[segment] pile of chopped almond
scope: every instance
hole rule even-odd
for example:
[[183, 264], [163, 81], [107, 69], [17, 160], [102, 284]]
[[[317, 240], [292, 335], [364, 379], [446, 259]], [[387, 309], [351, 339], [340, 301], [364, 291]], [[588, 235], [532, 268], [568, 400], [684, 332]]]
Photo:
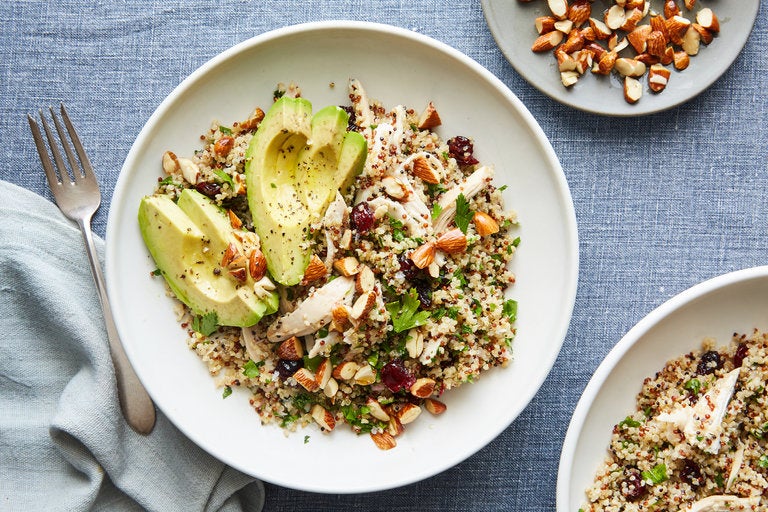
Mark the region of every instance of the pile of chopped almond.
[[[695, 14], [695, 22], [684, 16], [675, 0], [664, 0], [663, 13], [651, 11], [649, 0], [615, 0], [610, 7], [602, 13], [602, 20], [592, 16], [592, 0], [546, 0], [551, 14], [536, 18], [535, 26], [539, 36], [530, 48], [535, 52], [553, 51], [558, 63], [562, 84], [571, 88], [588, 70], [597, 75], [608, 75], [615, 70], [624, 80], [624, 96], [627, 103], [634, 104], [642, 97], [643, 89], [640, 79], [647, 74], [648, 86], [652, 92], [659, 93], [665, 89], [671, 76], [670, 65], [679, 71], [687, 69], [691, 56], [697, 55], [701, 44], [708, 45], [719, 32], [719, 20], [711, 8], [701, 8]], [[685, 9], [690, 13], [694, 8], [696, 0], [684, 0]], [[634, 49], [634, 57], [619, 56], [619, 52], [627, 48]], [[525, 3], [532, 0], [518, 0]]]

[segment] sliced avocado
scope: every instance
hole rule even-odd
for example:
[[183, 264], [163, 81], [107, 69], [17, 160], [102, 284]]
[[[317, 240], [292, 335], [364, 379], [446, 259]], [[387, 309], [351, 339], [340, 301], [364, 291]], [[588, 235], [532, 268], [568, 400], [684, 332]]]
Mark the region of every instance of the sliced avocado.
[[208, 198], [196, 191], [188, 189], [182, 192], [177, 204], [168, 196], [148, 196], [143, 198], [140, 204], [138, 217], [141, 234], [156, 264], [177, 298], [186, 304], [195, 314], [202, 315], [212, 312], [216, 312], [219, 325], [236, 326], [250, 326], [258, 322], [264, 315], [273, 313], [277, 310], [278, 300], [277, 294], [273, 293], [262, 299], [253, 292], [254, 283], [250, 276], [242, 283], [230, 275], [227, 269], [220, 266], [221, 259], [230, 242], [237, 243], [234, 232], [225, 213]]
[[366, 140], [359, 133], [347, 131], [349, 116], [342, 108], [334, 106], [326, 107], [312, 116], [310, 103], [305, 99], [283, 97], [274, 103], [264, 118], [251, 141], [246, 157], [246, 179], [249, 205], [256, 231], [260, 237], [270, 273], [275, 280], [287, 286], [297, 284], [301, 279], [310, 259], [309, 228], [311, 223], [321, 218], [337, 190], [347, 188], [361, 171], [367, 155]]

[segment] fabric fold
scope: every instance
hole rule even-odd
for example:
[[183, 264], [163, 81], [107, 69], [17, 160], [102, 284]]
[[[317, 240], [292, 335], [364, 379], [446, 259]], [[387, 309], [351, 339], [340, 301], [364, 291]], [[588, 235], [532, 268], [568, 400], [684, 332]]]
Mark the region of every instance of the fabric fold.
[[[110, 510], [215, 511], [259, 510], [263, 504], [263, 485], [255, 479], [229, 467], [207, 454], [177, 430], [159, 410], [155, 431], [145, 438], [132, 431], [121, 416], [103, 319], [89, 269], [81, 235], [75, 224], [67, 221], [50, 201], [9, 183], [0, 181], [0, 337], [0, 474], [0, 502], [10, 510]], [[97, 239], [97, 248], [103, 254], [103, 241]]]

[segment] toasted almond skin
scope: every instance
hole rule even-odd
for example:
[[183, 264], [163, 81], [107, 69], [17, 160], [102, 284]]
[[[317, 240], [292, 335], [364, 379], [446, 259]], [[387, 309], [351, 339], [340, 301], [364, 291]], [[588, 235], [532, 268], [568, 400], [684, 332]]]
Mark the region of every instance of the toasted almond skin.
[[276, 350], [276, 355], [281, 359], [293, 361], [301, 360], [304, 355], [304, 348], [302, 343], [296, 336], [292, 336], [279, 344]]
[[684, 0], [684, 4], [686, 8], [686, 9], [691, 10], [693, 9], [696, 0]]
[[374, 433], [370, 433], [371, 438], [378, 448], [382, 450], [388, 450], [396, 447], [396, 441], [394, 437], [388, 432], [384, 431], [385, 432]]
[[[619, 55], [615, 52], [611, 51], [604, 53], [598, 62], [597, 74], [608, 75], [612, 70]], [[594, 68], [592, 72], [595, 72]]]
[[229, 265], [239, 253], [237, 248], [234, 243], [230, 242], [225, 251], [222, 257], [220, 264], [223, 267], [228, 267]]
[[707, 45], [711, 43], [714, 38], [714, 33], [708, 29], [697, 23], [693, 23], [692, 28], [696, 30], [699, 34], [701, 43]]
[[433, 415], [437, 415], [441, 414], [446, 411], [447, 407], [444, 403], [436, 399], [432, 398], [426, 398], [424, 402], [424, 408]]
[[534, 20], [534, 24], [538, 34], [541, 35], [555, 30], [555, 22], [558, 20], [552, 16], [546, 15], [548, 16], [539, 16]]
[[321, 259], [315, 254], [313, 254], [303, 276], [302, 283], [305, 285], [318, 279], [325, 277], [327, 273], [327, 268]]
[[267, 263], [265, 255], [258, 249], [254, 249], [249, 256], [249, 273], [254, 281], [259, 281], [266, 275], [267, 267]]
[[666, 36], [660, 31], [652, 31], [649, 35], [646, 42], [647, 48], [647, 52], [651, 55], [661, 58], [664, 54], [666, 48], [667, 42]]
[[410, 393], [415, 396], [419, 398], [425, 398], [430, 397], [433, 393], [435, 389], [436, 383], [433, 379], [424, 377], [423, 378], [419, 378], [411, 385], [410, 389]]
[[355, 278], [355, 286], [356, 292], [360, 294], [374, 289], [376, 284], [376, 277], [372, 270], [366, 265], [362, 265]]
[[560, 48], [563, 52], [570, 54], [583, 48], [586, 41], [582, 35], [580, 31], [572, 31], [568, 36], [565, 42], [563, 42]]
[[229, 274], [233, 277], [239, 282], [242, 283], [247, 280], [247, 271], [244, 267], [242, 268], [236, 268], [229, 270]]
[[690, 62], [690, 57], [685, 51], [681, 50], [674, 52], [674, 59], [673, 61], [675, 69], [679, 70], [683, 70], [687, 68]]
[[315, 375], [315, 380], [317, 384], [320, 389], [325, 389], [326, 386], [331, 378], [332, 374], [332, 365], [330, 359], [324, 358], [318, 366]]
[[444, 233], [437, 239], [436, 244], [437, 248], [447, 253], [451, 254], [465, 252], [467, 245], [467, 236], [458, 228], [454, 228]]
[[679, 15], [681, 12], [677, 4], [676, 0], [666, 0], [664, 4], [664, 18], [670, 18], [674, 16]]
[[229, 216], [230, 223], [233, 229], [238, 229], [242, 227], [242, 222], [236, 214], [230, 209], [231, 210], [227, 210], [228, 218]]
[[162, 157], [162, 167], [165, 173], [170, 174], [180, 171], [180, 166], [177, 155], [170, 151], [166, 151]]
[[337, 304], [331, 310], [332, 320], [331, 325], [331, 329], [336, 331], [343, 332], [351, 326], [350, 316], [350, 312], [347, 306], [342, 304]]
[[306, 368], [301, 368], [293, 374], [294, 379], [303, 387], [309, 392], [313, 392], [319, 389], [319, 387], [315, 379], [315, 375], [311, 371]]
[[696, 18], [697, 23], [706, 29], [712, 32], [717, 33], [720, 29], [719, 20], [715, 14], [712, 9], [707, 7], [702, 9], [697, 13]]
[[335, 429], [336, 421], [333, 415], [319, 404], [314, 404], [311, 410], [311, 414], [313, 418], [323, 431], [329, 432]]
[[668, 45], [665, 50], [665, 51], [660, 60], [661, 64], [666, 65], [673, 64], [675, 51], [672, 45]]
[[489, 215], [487, 213], [478, 211], [473, 216], [473, 220], [477, 233], [481, 236], [486, 236], [498, 233], [500, 228], [498, 223]]
[[653, 30], [650, 25], [641, 25], [629, 33], [626, 37], [629, 42], [638, 54], [645, 53], [648, 37]]
[[642, 86], [638, 80], [627, 75], [624, 80], [624, 94], [625, 100], [629, 103], [636, 103], [641, 98], [642, 94]]
[[441, 125], [441, 120], [439, 115], [433, 103], [430, 101], [425, 109], [420, 116], [418, 122], [418, 128], [423, 130], [426, 129], [431, 129]]
[[395, 413], [391, 411], [390, 415], [390, 419], [387, 426], [387, 431], [391, 436], [396, 437], [404, 432], [404, 427], [402, 423]]
[[224, 135], [215, 141], [213, 149], [216, 154], [221, 157], [226, 157], [234, 147], [234, 138], [228, 135]]
[[436, 247], [434, 242], [427, 242], [411, 252], [410, 257], [414, 264], [416, 266], [421, 269], [428, 267], [434, 260], [435, 256]]
[[564, 36], [562, 32], [556, 31], [552, 31], [541, 35], [535, 40], [531, 48], [532, 51], [537, 52], [542, 52], [551, 50], [561, 43]]
[[368, 397], [366, 401], [366, 405], [370, 410], [370, 414], [377, 419], [381, 421], [390, 421], [390, 416], [384, 409], [380, 402], [372, 397]]
[[352, 361], [343, 361], [333, 368], [332, 377], [338, 380], [342, 380], [344, 381], [352, 379], [360, 368], [358, 364]]
[[365, 317], [369, 314], [376, 302], [376, 294], [372, 289], [371, 291], [363, 292], [356, 300], [352, 308], [351, 317], [357, 320]]
[[638, 8], [633, 8], [627, 11], [624, 22], [620, 28], [627, 32], [634, 30], [638, 23], [644, 16], [642, 10]]
[[237, 124], [237, 128], [238, 132], [248, 131], [255, 130], [261, 122], [265, 115], [264, 111], [260, 108], [256, 108], [250, 117], [246, 120]]
[[411, 403], [405, 403], [400, 406], [396, 414], [397, 417], [402, 425], [404, 425], [413, 422], [420, 415], [421, 411], [421, 407], [415, 404]]
[[575, 27], [579, 27], [589, 20], [588, 19], [591, 15], [591, 3], [587, 0], [576, 0], [571, 5], [568, 12], [568, 17], [573, 23]]
[[360, 268], [360, 264], [356, 258], [352, 256], [348, 256], [335, 261], [334, 260], [333, 266], [342, 276], [349, 277], [356, 274]]
[[671, 42], [677, 45], [682, 45], [684, 35], [692, 23], [687, 18], [677, 15], [670, 18], [667, 18], [665, 22], [667, 34], [668, 37]]
[[648, 77], [649, 88], [655, 93], [661, 92], [666, 86], [671, 74], [669, 70], [660, 64], [655, 64], [650, 67]]
[[412, 163], [412, 170], [413, 174], [423, 180], [424, 182], [432, 184], [437, 184], [440, 182], [440, 178], [426, 160], [423, 156], [417, 156]]

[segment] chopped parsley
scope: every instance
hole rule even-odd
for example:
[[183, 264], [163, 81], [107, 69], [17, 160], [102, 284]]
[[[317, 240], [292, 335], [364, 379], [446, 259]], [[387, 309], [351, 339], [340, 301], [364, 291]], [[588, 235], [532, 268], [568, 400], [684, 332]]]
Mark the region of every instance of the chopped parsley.
[[641, 474], [643, 480], [650, 481], [656, 485], [668, 480], [666, 464], [662, 464], [658, 464], [648, 471], [642, 471]]
[[408, 293], [403, 296], [402, 303], [397, 301], [386, 304], [386, 309], [390, 314], [395, 333], [399, 333], [424, 324], [430, 316], [430, 313], [426, 311], [418, 311], [420, 304], [415, 288], [411, 288]]
[[162, 271], [158, 268], [156, 268], [151, 274], [154, 276], [158, 276], [162, 275]]
[[458, 228], [466, 235], [469, 223], [473, 215], [469, 207], [469, 204], [466, 198], [463, 194], [459, 194], [456, 200], [456, 206], [455, 221]]
[[518, 305], [517, 301], [512, 299], [504, 300], [503, 307], [503, 311], [504, 315], [508, 317], [508, 318], [511, 323], [516, 321]]
[[431, 213], [431, 217], [433, 220], [437, 218], [439, 216], [443, 209], [438, 203], [435, 203], [432, 208]]
[[284, 96], [285, 92], [284, 90], [276, 89], [277, 90], [273, 91], [273, 99], [276, 100]]
[[201, 315], [195, 316], [192, 321], [192, 329], [197, 332], [205, 336], [209, 336], [218, 329], [218, 318], [216, 312], [214, 311]]
[[232, 389], [230, 386], [226, 386], [223, 391], [222, 396], [223, 399], [225, 399], [231, 395], [232, 393]]
[[519, 236], [512, 241], [512, 246], [517, 247], [519, 246], [521, 240]]
[[307, 356], [303, 356], [304, 367], [313, 372], [315, 372], [322, 361], [323, 357], [319, 355], [311, 358]]
[[759, 459], [757, 463], [761, 468], [768, 468], [768, 455], [764, 454]]
[[259, 368], [264, 365], [264, 361], [256, 362], [249, 360], [243, 367], [243, 373], [246, 377], [250, 378], [254, 378], [260, 376], [260, 372]]
[[642, 424], [641, 423], [633, 419], [629, 416], [628, 416], [617, 425], [621, 428], [625, 426], [630, 427], [638, 427]]
[[498, 191], [502, 192], [508, 188], [508, 184], [507, 186], [506, 184], [502, 186], [497, 189]]
[[308, 444], [309, 440], [310, 440], [310, 436], [309, 435], [305, 435], [304, 438], [304, 444]]
[[158, 182], [160, 183], [157, 183], [162, 186], [165, 185], [175, 184], [174, 183], [171, 175]]
[[724, 481], [722, 473], [719, 470], [715, 477], [715, 481], [719, 488], [720, 487], [724, 487]]
[[399, 242], [405, 240], [404, 226], [402, 222], [394, 217], [390, 215], [389, 218], [389, 223], [393, 230], [392, 237], [394, 240]]
[[231, 176], [222, 170], [220, 169], [214, 169], [213, 172], [216, 176], [222, 183], [226, 183], [230, 185], [230, 187], [234, 188], [234, 182]]
[[465, 276], [464, 275], [461, 268], [459, 267], [453, 272], [453, 276], [459, 281], [460, 285], [462, 288], [466, 287], [468, 283]]
[[221, 133], [225, 135], [232, 135], [232, 130], [228, 127], [220, 125], [219, 126], [218, 128]]
[[695, 395], [699, 393], [701, 389], [701, 383], [698, 379], [694, 378], [684, 383], [683, 388], [690, 391]]

